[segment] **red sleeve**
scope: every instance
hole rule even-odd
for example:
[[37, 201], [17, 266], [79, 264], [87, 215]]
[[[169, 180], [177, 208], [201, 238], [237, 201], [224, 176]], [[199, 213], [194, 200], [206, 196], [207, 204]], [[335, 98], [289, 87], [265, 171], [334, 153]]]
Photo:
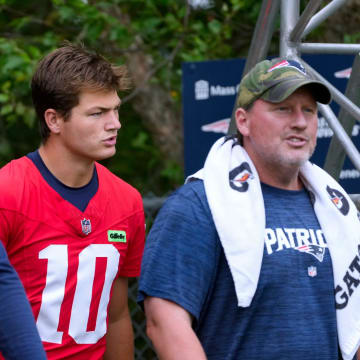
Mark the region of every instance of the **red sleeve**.
[[145, 238], [145, 224], [144, 211], [142, 210], [136, 213], [130, 217], [129, 222], [129, 237], [128, 248], [125, 260], [123, 265], [119, 272], [119, 276], [136, 277], [140, 275], [141, 263], [144, 248]]
[[4, 170], [2, 170], [0, 177], [0, 239], [3, 243], [7, 251], [11, 243], [11, 237], [15, 236], [21, 226], [21, 222], [16, 227], [16, 222], [18, 218], [17, 211], [19, 200], [23, 190], [21, 184], [19, 186], [14, 180], [11, 185], [11, 179], [4, 176]]
[[[8, 245], [10, 230], [10, 225], [11, 221], [9, 218], [9, 212], [5, 210], [0, 208], [0, 239], [4, 245], [5, 249]], [[0, 195], [1, 197], [1, 193]]]

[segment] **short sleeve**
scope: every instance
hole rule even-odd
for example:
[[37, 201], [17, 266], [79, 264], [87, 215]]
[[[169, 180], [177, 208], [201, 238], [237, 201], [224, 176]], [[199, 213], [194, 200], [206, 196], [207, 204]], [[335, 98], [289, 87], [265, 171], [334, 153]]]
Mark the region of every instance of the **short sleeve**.
[[0, 241], [0, 302], [1, 306], [0, 317], [0, 352], [8, 359], [28, 359], [45, 360], [46, 358], [36, 327], [32, 312], [24, 291], [23, 287], [15, 271], [12, 267], [9, 262], [4, 248]]
[[142, 209], [129, 218], [129, 239], [128, 248], [125, 260], [123, 265], [119, 272], [119, 276], [132, 277], [136, 277], [140, 275], [141, 262], [144, 248], [145, 236], [145, 222], [144, 213]]
[[168, 199], [159, 213], [146, 241], [139, 287], [138, 302], [142, 302], [146, 296], [158, 297], [175, 302], [189, 312], [198, 320], [202, 306], [205, 302], [213, 280], [216, 266], [216, 249], [217, 237], [215, 228], [206, 199], [202, 181], [196, 181], [185, 185]]
[[22, 224], [19, 220], [18, 211], [19, 204], [21, 204], [21, 198], [23, 191], [23, 183], [18, 179], [22, 177], [13, 170], [12, 162], [0, 169], [0, 239], [9, 254], [11, 238], [16, 236], [20, 231]]
[[8, 223], [4, 213], [5, 212], [0, 209], [0, 240], [6, 247], [8, 236], [7, 237], [8, 232]]

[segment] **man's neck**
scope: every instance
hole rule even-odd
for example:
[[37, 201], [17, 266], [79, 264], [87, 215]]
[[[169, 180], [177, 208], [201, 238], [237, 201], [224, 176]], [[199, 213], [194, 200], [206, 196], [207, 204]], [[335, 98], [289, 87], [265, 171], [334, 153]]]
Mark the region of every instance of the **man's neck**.
[[67, 186], [72, 187], [82, 187], [89, 183], [93, 175], [94, 167], [94, 161], [75, 156], [62, 147], [60, 148], [54, 143], [47, 142], [39, 147], [39, 154], [44, 163], [51, 173], [60, 181]]
[[259, 174], [260, 180], [264, 183], [274, 187], [280, 188], [286, 190], [300, 190], [303, 188], [303, 184], [299, 175], [300, 174], [299, 170], [293, 172], [291, 168], [287, 171], [283, 171], [278, 170], [274, 172], [261, 171]]

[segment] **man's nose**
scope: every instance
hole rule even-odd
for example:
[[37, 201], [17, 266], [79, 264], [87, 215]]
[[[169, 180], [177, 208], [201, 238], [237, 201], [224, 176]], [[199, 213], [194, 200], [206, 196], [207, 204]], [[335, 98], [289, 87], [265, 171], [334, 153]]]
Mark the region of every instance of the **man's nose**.
[[105, 126], [105, 130], [110, 130], [114, 129], [118, 130], [121, 128], [121, 124], [119, 119], [119, 115], [117, 110], [109, 112]]
[[302, 109], [296, 109], [296, 110], [294, 113], [294, 117], [292, 123], [292, 125], [293, 127], [304, 128], [307, 126], [308, 122], [308, 120]]

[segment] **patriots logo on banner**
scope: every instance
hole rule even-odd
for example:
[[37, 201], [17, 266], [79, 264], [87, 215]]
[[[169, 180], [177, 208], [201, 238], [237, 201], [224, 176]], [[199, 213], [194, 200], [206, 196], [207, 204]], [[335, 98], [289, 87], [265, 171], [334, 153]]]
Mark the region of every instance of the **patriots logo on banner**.
[[295, 247], [296, 250], [307, 253], [315, 257], [318, 261], [322, 262], [324, 257], [326, 248], [318, 245], [310, 244], [309, 245], [305, 245], [297, 247]]
[[345, 217], [348, 213], [350, 208], [349, 203], [345, 197], [341, 192], [336, 189], [332, 189], [328, 185], [326, 189], [329, 195], [332, 202]]
[[249, 163], [245, 162], [244, 162], [239, 166], [230, 171], [229, 176], [229, 184], [231, 188], [235, 190], [240, 192], [244, 192], [247, 191], [249, 186], [248, 181], [254, 177], [251, 170]]
[[286, 67], [290, 67], [294, 68], [302, 73], [302, 74], [306, 75], [306, 71], [304, 67], [298, 62], [294, 60], [290, 60], [284, 60], [277, 63], [268, 69], [267, 73], [271, 72], [276, 69]]
[[206, 124], [200, 127], [203, 132], [209, 132], [222, 133], [227, 134], [231, 118], [226, 118], [217, 121]]
[[84, 218], [81, 222], [82, 231], [85, 235], [89, 235], [87, 234], [91, 233], [91, 223], [90, 219], [88, 219]]

